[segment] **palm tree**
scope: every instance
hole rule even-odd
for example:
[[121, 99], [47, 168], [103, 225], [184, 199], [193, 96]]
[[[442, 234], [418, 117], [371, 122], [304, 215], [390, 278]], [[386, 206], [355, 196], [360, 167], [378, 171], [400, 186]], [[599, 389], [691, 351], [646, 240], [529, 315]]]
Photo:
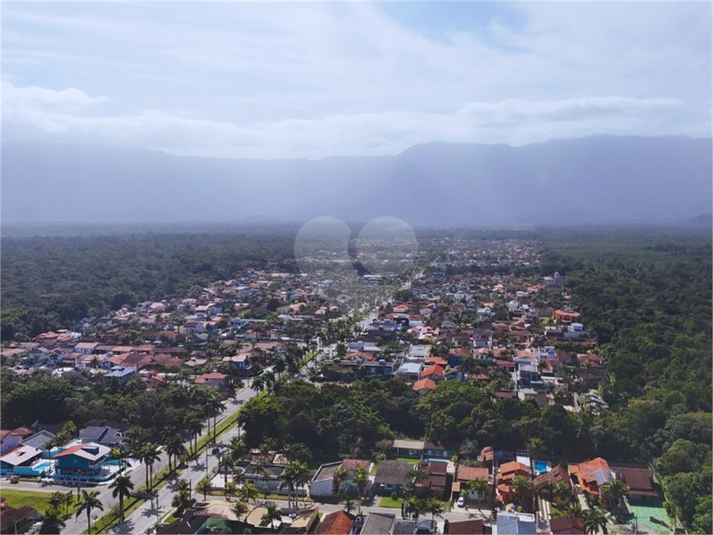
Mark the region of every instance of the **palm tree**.
[[534, 487], [532, 481], [527, 477], [522, 475], [518, 475], [513, 479], [512, 487], [518, 496], [518, 500], [523, 507], [526, 498], [534, 491]]
[[369, 480], [368, 473], [365, 466], [360, 465], [357, 469], [354, 479], [354, 483], [355, 482], [359, 491], [358, 512], [359, 516], [361, 513], [361, 503], [364, 498], [364, 494]]
[[477, 478], [470, 481], [467, 487], [469, 494], [477, 493], [478, 497], [478, 505], [480, 506], [483, 498], [489, 490], [489, 486], [487, 480], [481, 478]]
[[64, 495], [60, 492], [53, 492], [48, 501], [50, 508], [59, 511], [62, 504], [64, 504]]
[[230, 481], [225, 484], [224, 490], [224, 494], [227, 500], [230, 501], [230, 498], [236, 495], [237, 491], [238, 491], [236, 483], [234, 481]]
[[284, 485], [288, 487], [293, 500], [296, 502], [296, 495], [295, 493], [296, 487], [302, 487], [309, 479], [309, 470], [306, 464], [299, 461], [291, 461], [286, 465], [281, 477]]
[[228, 480], [228, 474], [233, 470], [234, 466], [234, 461], [230, 455], [224, 455], [220, 460], [218, 465], [218, 469], [219, 473], [222, 469], [224, 476], [224, 487], [227, 486]]
[[571, 497], [572, 491], [571, 487], [564, 481], [558, 481], [553, 485], [551, 490], [553, 499], [557, 503], [564, 503], [569, 501]]
[[268, 526], [272, 529], [274, 529], [274, 522], [281, 522], [282, 516], [276, 505], [271, 502], [266, 505], [267, 511], [263, 516], [261, 520], [261, 526]]
[[168, 457], [169, 471], [173, 471], [172, 464], [172, 458], [176, 460], [176, 467], [179, 463], [178, 460], [187, 454], [186, 449], [183, 443], [183, 440], [179, 434], [175, 434], [170, 436], [166, 442], [166, 452]]
[[347, 472], [346, 468], [342, 465], [340, 465], [333, 474], [332, 485], [333, 483], [333, 494], [337, 494], [339, 490], [341, 484], [346, 476]]
[[82, 513], [86, 512], [88, 524], [87, 533], [91, 533], [91, 511], [94, 509], [98, 509], [103, 511], [103, 504], [97, 497], [100, 493], [97, 491], [89, 491], [83, 490], [79, 503], [78, 502], [75, 516], [78, 518]]
[[207, 477], [204, 477], [196, 483], [196, 491], [203, 495], [205, 501], [208, 493], [211, 492], [212, 488], [210, 481]]
[[186, 419], [185, 423], [185, 427], [193, 438], [194, 442], [193, 453], [197, 452], [197, 445], [198, 441], [197, 438], [200, 434], [203, 428], [203, 425], [200, 419], [194, 414]]
[[614, 504], [614, 507], [618, 507], [621, 502], [622, 498], [628, 494], [628, 488], [622, 480], [617, 479], [613, 479], [601, 486], [600, 491], [602, 497], [607, 501]]
[[243, 515], [248, 512], [248, 507], [245, 503], [241, 502], [236, 502], [233, 507], [233, 511], [237, 517], [241, 517]]
[[236, 436], [231, 439], [229, 443], [229, 453], [233, 460], [237, 462], [240, 458], [246, 451], [246, 447], [244, 442], [241, 438]]
[[435, 498], [431, 498], [426, 501], [426, 511], [432, 515], [432, 520], [435, 524], [435, 516], [441, 517], [445, 510], [443, 505], [441, 501]]
[[206, 402], [205, 409], [208, 415], [213, 417], [213, 440], [215, 440], [217, 436], [217, 417], [227, 408], [223, 401], [216, 397], [212, 397]]
[[252, 483], [248, 483], [242, 487], [239, 492], [239, 495], [241, 499], [247, 502], [251, 500], [256, 502], [258, 495], [259, 497], [259, 492], [256, 486]]
[[42, 534], [59, 534], [61, 530], [65, 525], [61, 517], [59, 510], [51, 506], [45, 511], [39, 533]]
[[180, 479], [175, 483], [173, 491], [178, 492], [190, 492], [191, 488], [190, 482], [188, 480], [184, 479]]
[[358, 499], [359, 494], [359, 490], [355, 483], [351, 481], [345, 481], [341, 483], [338, 494], [340, 500], [344, 501], [346, 505], [347, 511], [349, 513], [351, 505], [352, 500]]
[[607, 520], [605, 515], [599, 508], [592, 508], [584, 512], [584, 525], [587, 533], [592, 535], [601, 532], [607, 535]]
[[134, 484], [128, 476], [120, 475], [114, 480], [110, 486], [113, 489], [112, 494], [113, 498], [119, 498], [120, 516], [120, 522], [124, 522], [124, 498], [129, 496], [134, 487]]
[[187, 488], [181, 488], [174, 496], [171, 504], [176, 510], [176, 516], [182, 516], [184, 512], [192, 507], [196, 500], [191, 497], [189, 489]]
[[146, 443], [141, 449], [139, 453], [139, 458], [146, 466], [146, 487], [149, 491], [154, 483], [151, 480], [153, 473], [153, 467], [154, 463], [160, 460], [160, 453], [157, 445], [152, 443]]
[[70, 491], [65, 494], [64, 495], [64, 499], [65, 513], [69, 515], [69, 510], [71, 506], [74, 501], [74, 496], [72, 491]]
[[123, 469], [125, 466], [125, 459], [127, 455], [126, 451], [120, 447], [116, 447], [111, 449], [111, 453], [110, 454], [111, 458], [118, 460], [119, 462], [120, 469]]

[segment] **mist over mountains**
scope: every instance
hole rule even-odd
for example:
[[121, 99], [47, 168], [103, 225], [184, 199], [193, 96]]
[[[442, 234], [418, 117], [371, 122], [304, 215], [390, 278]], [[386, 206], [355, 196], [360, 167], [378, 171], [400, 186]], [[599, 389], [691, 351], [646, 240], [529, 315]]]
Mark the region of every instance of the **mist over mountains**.
[[75, 222], [80, 223], [195, 222], [269, 220], [299, 220], [324, 215], [363, 221], [383, 215], [399, 217], [411, 224], [546, 223], [597, 221], [688, 219], [711, 213], [712, 195], [711, 140], [676, 137], [635, 137], [599, 136], [539, 143], [523, 146], [435, 143], [416, 145], [395, 156], [336, 157], [319, 160], [257, 160], [184, 157], [151, 150], [29, 141], [7, 141], [2, 143], [2, 222]]

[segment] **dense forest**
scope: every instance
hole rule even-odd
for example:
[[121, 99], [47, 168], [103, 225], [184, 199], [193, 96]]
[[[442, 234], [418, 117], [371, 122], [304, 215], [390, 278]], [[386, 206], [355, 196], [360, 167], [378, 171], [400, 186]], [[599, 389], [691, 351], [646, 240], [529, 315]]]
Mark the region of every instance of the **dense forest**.
[[556, 266], [566, 277], [566, 285], [572, 296], [573, 305], [582, 313], [582, 319], [596, 335], [612, 381], [604, 393], [614, 410], [591, 429], [593, 435], [606, 433], [608, 454], [650, 464], [656, 468], [669, 502], [668, 506], [688, 528], [698, 533], [713, 533], [711, 493], [711, 422], [712, 384], [711, 289], [712, 255], [710, 226], [695, 230], [683, 228], [636, 229], [604, 229], [557, 232], [551, 230], [539, 233], [547, 250], [543, 269]]
[[235, 276], [247, 268], [263, 268], [271, 266], [286, 270], [294, 270], [293, 252], [296, 229], [289, 227], [254, 229], [243, 233], [175, 233], [155, 234], [151, 233], [95, 236], [72, 236], [3, 237], [2, 242], [2, 341], [21, 340], [48, 330], [71, 327], [73, 323], [87, 316], [100, 316], [127, 304], [179, 295], [196, 286]]

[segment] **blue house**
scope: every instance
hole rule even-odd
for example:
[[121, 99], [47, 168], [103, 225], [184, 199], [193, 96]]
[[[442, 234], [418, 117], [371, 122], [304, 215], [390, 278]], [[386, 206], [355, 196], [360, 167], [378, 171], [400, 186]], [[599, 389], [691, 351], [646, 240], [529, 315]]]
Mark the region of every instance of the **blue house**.
[[60, 478], [100, 479], [102, 475], [102, 469], [109, 458], [111, 450], [109, 447], [94, 443], [84, 443], [70, 447], [54, 456], [55, 464], [56, 476]]

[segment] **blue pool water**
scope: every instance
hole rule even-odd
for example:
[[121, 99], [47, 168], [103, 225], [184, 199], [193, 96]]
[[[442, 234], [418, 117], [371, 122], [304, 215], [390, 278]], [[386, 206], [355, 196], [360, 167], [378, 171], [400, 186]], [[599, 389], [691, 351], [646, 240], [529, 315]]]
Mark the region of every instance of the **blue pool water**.
[[33, 469], [39, 472], [43, 470], [48, 470], [51, 468], [51, 464], [49, 461], [45, 461], [38, 464], [33, 467]]
[[540, 460], [535, 460], [534, 465], [535, 463], [535, 471], [536, 475], [539, 475], [547, 472], [550, 470], [551, 466], [549, 462]]

